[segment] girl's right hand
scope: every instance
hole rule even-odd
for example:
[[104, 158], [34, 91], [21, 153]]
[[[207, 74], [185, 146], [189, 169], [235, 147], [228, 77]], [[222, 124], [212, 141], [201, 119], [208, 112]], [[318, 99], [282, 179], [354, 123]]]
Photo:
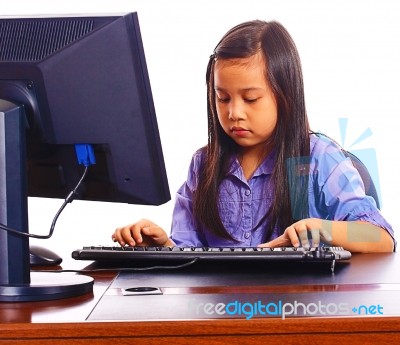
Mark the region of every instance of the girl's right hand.
[[122, 246], [126, 246], [127, 245], [132, 247], [137, 246], [174, 246], [174, 244], [168, 237], [165, 231], [160, 227], [154, 223], [146, 219], [143, 219], [135, 223], [127, 225], [123, 227], [117, 228], [112, 235], [112, 241], [117, 242]]

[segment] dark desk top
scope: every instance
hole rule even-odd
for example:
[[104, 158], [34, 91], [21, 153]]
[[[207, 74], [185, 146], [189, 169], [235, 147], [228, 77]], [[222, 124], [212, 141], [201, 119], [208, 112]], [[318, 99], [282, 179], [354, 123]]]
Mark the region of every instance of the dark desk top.
[[[400, 304], [392, 303], [400, 297], [400, 254], [354, 254], [350, 262], [337, 264], [333, 275], [328, 264], [283, 263], [268, 265], [259, 263], [229, 264], [200, 264], [177, 270], [162, 270], [146, 272], [121, 272], [108, 289], [88, 318], [90, 320], [175, 320], [223, 318], [284, 317], [285, 312], [288, 316], [353, 316], [362, 315], [389, 316], [400, 315]], [[125, 289], [137, 289], [143, 287], [158, 288], [154, 291], [137, 292], [133, 295], [125, 296]]]

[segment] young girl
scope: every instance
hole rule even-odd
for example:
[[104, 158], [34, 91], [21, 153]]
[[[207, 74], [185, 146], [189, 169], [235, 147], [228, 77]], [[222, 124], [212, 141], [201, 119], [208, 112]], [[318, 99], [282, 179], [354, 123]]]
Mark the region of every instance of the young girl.
[[165, 231], [151, 221], [143, 219], [136, 223], [119, 228], [113, 233], [112, 238], [121, 245], [192, 246], [198, 247], [249, 246], [277, 247], [282, 246], [318, 246], [321, 242], [331, 246], [341, 246], [350, 251], [369, 252], [390, 252], [394, 250], [393, 230], [380, 213], [373, 198], [366, 195], [361, 177], [339, 146], [326, 137], [311, 132], [306, 114], [301, 66], [296, 46], [286, 29], [278, 22], [250, 21], [239, 25], [228, 31], [219, 43], [210, 58], [206, 74], [208, 93], [208, 144], [193, 155], [187, 180], [177, 192], [170, 239]]

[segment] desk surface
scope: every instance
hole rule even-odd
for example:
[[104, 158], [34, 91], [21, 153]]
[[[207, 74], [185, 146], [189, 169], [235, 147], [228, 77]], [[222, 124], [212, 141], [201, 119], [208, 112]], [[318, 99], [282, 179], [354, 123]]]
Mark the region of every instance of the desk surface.
[[[93, 293], [77, 297], [54, 301], [27, 303], [0, 303], [0, 344], [23, 341], [32, 344], [63, 344], [71, 341], [75, 344], [95, 343], [102, 344], [114, 343], [145, 344], [181, 343], [238, 344], [266, 341], [272, 344], [293, 340], [295, 335], [304, 335], [296, 338], [296, 344], [307, 343], [314, 340], [323, 344], [331, 342], [348, 341], [365, 344], [380, 341], [390, 342], [400, 338], [400, 254], [354, 254], [350, 262], [338, 265], [333, 275], [327, 265], [276, 264], [269, 266], [259, 264], [249, 265], [200, 265], [178, 270], [161, 270], [145, 272], [124, 272], [110, 271], [89, 273], [95, 280]], [[163, 294], [123, 296], [125, 288], [156, 287]], [[99, 268], [94, 264], [71, 260], [63, 262], [63, 269]]]

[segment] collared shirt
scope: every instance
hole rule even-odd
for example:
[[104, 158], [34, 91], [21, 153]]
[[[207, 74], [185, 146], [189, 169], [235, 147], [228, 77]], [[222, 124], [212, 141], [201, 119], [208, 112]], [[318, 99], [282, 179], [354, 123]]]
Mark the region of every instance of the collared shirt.
[[[241, 167], [237, 158], [233, 157], [229, 172], [220, 185], [218, 206], [222, 223], [234, 240], [223, 239], [215, 235], [203, 225], [196, 222], [193, 213], [193, 205], [192, 198], [197, 184], [198, 170], [201, 163], [202, 155], [200, 151], [194, 154], [190, 165], [187, 181], [178, 189], [173, 215], [171, 238], [177, 246], [213, 247], [236, 246], [246, 247], [261, 244], [279, 236], [278, 228], [274, 231], [270, 237], [266, 238], [266, 223], [260, 221], [269, 209], [274, 199], [274, 189], [271, 178], [276, 156], [272, 153], [268, 155], [249, 180], [245, 178]], [[366, 221], [385, 229], [393, 236], [393, 230], [390, 224], [383, 218], [373, 198], [366, 195], [363, 182], [358, 172], [354, 167], [350, 159], [345, 157], [340, 147], [326, 137], [310, 135], [310, 157], [306, 158], [305, 173], [298, 175], [308, 177], [308, 216], [327, 220]], [[304, 160], [296, 158], [287, 164], [301, 165]]]

